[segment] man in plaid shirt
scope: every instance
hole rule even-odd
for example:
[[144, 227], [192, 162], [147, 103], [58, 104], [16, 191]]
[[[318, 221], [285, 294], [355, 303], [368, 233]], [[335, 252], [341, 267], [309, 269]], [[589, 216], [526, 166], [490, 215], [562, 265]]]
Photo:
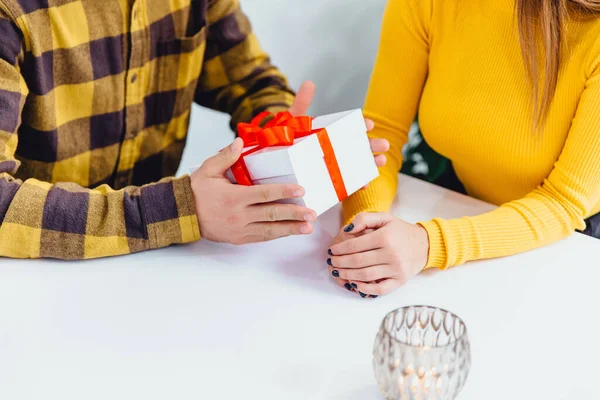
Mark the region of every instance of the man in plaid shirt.
[[[310, 233], [314, 212], [303, 207], [271, 203], [279, 199], [303, 196], [303, 188], [291, 184], [245, 187], [230, 184], [223, 174], [238, 158], [243, 147], [240, 139], [208, 161], [191, 177], [174, 178], [185, 144], [192, 102], [230, 114], [232, 127], [264, 110], [275, 112], [287, 109], [296, 114], [305, 114], [315, 89], [309, 84], [302, 87], [296, 100], [283, 75], [272, 65], [253, 34], [248, 20], [234, 0], [0, 0], [0, 257], [80, 259], [125, 254], [204, 238], [238, 244], [272, 239], [289, 235]], [[384, 143], [372, 144], [376, 150], [384, 150]]]

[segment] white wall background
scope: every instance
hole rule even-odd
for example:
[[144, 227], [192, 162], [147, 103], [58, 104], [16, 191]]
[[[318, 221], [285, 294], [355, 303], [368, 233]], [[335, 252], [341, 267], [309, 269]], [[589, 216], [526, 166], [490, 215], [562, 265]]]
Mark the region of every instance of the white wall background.
[[[317, 87], [316, 97], [310, 111], [311, 115], [316, 115], [362, 107], [378, 45], [381, 20], [386, 0], [240, 0], [243, 9], [249, 17], [262, 46], [271, 56], [272, 60], [287, 76], [293, 88], [297, 89], [304, 80], [313, 80]], [[233, 135], [228, 127], [230, 116], [221, 114], [195, 106], [192, 113], [188, 142], [179, 173], [186, 173], [189, 166], [198, 164], [232, 141]]]

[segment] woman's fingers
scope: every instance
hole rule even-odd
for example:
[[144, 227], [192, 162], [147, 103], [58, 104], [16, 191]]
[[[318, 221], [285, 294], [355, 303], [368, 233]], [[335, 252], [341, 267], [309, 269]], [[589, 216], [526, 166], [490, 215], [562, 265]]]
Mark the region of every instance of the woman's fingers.
[[372, 229], [376, 230], [384, 226], [388, 223], [394, 221], [395, 217], [388, 213], [376, 213], [364, 212], [358, 214], [351, 223], [341, 228], [342, 232], [350, 234], [355, 235], [367, 229]]
[[387, 163], [387, 159], [386, 155], [382, 154], [379, 154], [375, 156], [375, 162], [377, 166], [378, 167], [382, 167], [386, 165]]
[[[377, 167], [382, 167], [386, 165], [387, 161], [386, 155], [382, 154], [390, 150], [390, 146], [389, 141], [385, 139], [379, 138], [369, 138], [371, 149], [374, 154], [374, 159]], [[366, 125], [368, 131], [372, 130], [375, 124], [370, 120], [365, 120]], [[370, 185], [366, 184], [362, 189], [366, 189]]]
[[[376, 250], [380, 248], [378, 237], [378, 235], [374, 234], [369, 234], [358, 237], [351, 238], [331, 246], [329, 253], [333, 262], [337, 257]], [[341, 265], [335, 263], [332, 265]], [[358, 256], [354, 258], [362, 258]], [[361, 265], [365, 267], [369, 265]]]
[[[388, 294], [392, 292], [406, 283], [399, 279], [390, 278], [392, 279], [385, 279], [378, 282], [351, 282], [350, 285], [354, 284], [356, 287], [356, 289], [362, 297], [370, 296], [375, 297]], [[367, 296], [363, 296], [364, 293]]]
[[330, 247], [327, 252], [329, 256], [334, 255], [331, 250], [332, 247], [336, 245], [345, 241], [366, 235], [371, 233], [375, 231], [371, 229], [366, 229], [359, 233], [354, 235], [347, 233], [342, 230], [334, 239]]
[[[349, 239], [348, 238], [347, 235], [341, 233], [334, 237], [334, 238], [331, 245], [330, 244], [330, 248], [337, 244]], [[328, 249], [328, 254], [331, 255], [332, 255], [330, 249]]]
[[386, 139], [376, 138], [373, 138], [369, 139], [372, 152], [375, 153], [383, 153], [388, 151], [390, 147], [389, 143]]
[[[368, 283], [369, 274], [380, 278], [373, 278], [373, 281], [386, 278], [388, 273], [382, 269], [386, 267], [382, 261], [384, 257], [383, 251], [368, 251], [380, 248], [374, 246], [378, 240], [376, 233], [377, 231], [366, 226], [362, 231], [346, 232], [343, 229], [335, 238], [332, 245], [328, 251], [328, 256], [329, 272], [336, 284], [344, 288], [349, 291], [354, 291], [364, 298], [368, 296], [364, 292], [358, 293], [356, 282], [349, 281], [348, 277], [358, 281], [362, 279]], [[364, 271], [360, 268], [367, 265], [378, 267], [374, 270]], [[352, 270], [361, 271], [356, 274], [347, 274]], [[361, 219], [357, 217], [360, 223]]]
[[[384, 167], [387, 163], [387, 157], [383, 154], [379, 154], [374, 157], [374, 158], [376, 165], [379, 168]], [[370, 186], [370, 183], [362, 187], [361, 190], [366, 189]]]
[[341, 287], [344, 288], [349, 291], [353, 291], [354, 289], [352, 285], [349, 282], [339, 278], [333, 277], [334, 282]]
[[392, 278], [393, 272], [389, 265], [375, 265], [375, 266], [359, 269], [343, 269], [330, 266], [329, 269], [330, 273], [333, 277], [357, 283], [360, 282], [369, 282]]
[[[336, 256], [333, 251], [334, 256], [328, 258], [327, 263], [331, 266], [339, 268], [350, 269], [350, 268], [357, 269], [385, 263], [387, 262], [387, 258], [384, 252], [380, 250], [374, 250], [370, 249], [358, 250], [355, 252], [347, 253], [344, 255]], [[371, 241], [368, 235], [360, 238], [351, 239], [343, 243], [348, 243], [348, 246], [352, 246], [359, 249], [363, 241], [365, 247], [370, 247], [369, 242]]]

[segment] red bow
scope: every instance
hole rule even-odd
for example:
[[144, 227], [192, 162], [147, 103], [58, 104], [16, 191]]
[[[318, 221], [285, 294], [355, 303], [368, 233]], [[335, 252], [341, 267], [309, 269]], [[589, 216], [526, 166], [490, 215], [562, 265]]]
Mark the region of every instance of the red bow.
[[[294, 143], [294, 139], [307, 136], [311, 134], [312, 126], [312, 118], [307, 116], [294, 117], [287, 111], [274, 115], [267, 112], [263, 112], [258, 115], [249, 123], [242, 123], [238, 124], [238, 135], [243, 139], [245, 147], [255, 146], [257, 145], [262, 148], [277, 146], [290, 146]], [[262, 128], [259, 123], [269, 116], [273, 117]]]
[[[312, 130], [312, 118], [308, 116], [293, 117], [288, 111], [274, 114], [263, 112], [258, 115], [249, 123], [238, 123], [238, 136], [244, 140], [244, 147], [257, 146], [242, 154], [240, 159], [230, 168], [238, 184], [249, 186], [253, 185], [251, 178], [244, 161], [244, 157], [261, 149], [276, 146], [290, 146], [294, 144], [294, 140], [311, 135], [316, 133], [323, 151], [325, 161], [337, 194], [340, 201], [348, 197], [335, 154], [327, 133], [325, 129]], [[269, 116], [274, 116], [261, 128], [260, 123]]]

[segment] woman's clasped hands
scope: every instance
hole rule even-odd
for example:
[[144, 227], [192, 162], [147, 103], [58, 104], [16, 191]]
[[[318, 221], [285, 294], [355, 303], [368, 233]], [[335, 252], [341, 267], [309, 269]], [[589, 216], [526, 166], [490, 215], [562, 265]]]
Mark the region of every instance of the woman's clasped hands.
[[381, 295], [387, 294], [407, 283], [409, 279], [418, 274], [427, 265], [429, 250], [429, 241], [427, 232], [421, 225], [408, 223], [388, 213], [359, 213], [351, 223], [341, 229], [328, 251], [327, 263], [329, 267], [329, 271], [335, 282], [348, 290], [357, 292], [363, 298], [370, 297], [375, 298]]

